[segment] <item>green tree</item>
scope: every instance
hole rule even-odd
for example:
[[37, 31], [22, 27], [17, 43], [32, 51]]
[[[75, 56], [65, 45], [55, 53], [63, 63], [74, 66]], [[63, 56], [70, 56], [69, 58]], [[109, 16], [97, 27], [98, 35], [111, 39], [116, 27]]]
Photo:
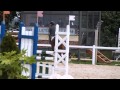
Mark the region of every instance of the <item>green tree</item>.
[[104, 46], [111, 46], [109, 47], [117, 46], [117, 42], [118, 38], [117, 37], [120, 25], [120, 11], [102, 11], [102, 20], [104, 21], [101, 28], [101, 45]]
[[15, 38], [13, 36], [12, 37], [10, 33], [6, 33], [6, 34], [1, 43], [0, 47], [1, 53], [7, 52], [16, 51], [18, 54], [20, 51], [16, 44]]
[[16, 44], [15, 38], [11, 36], [11, 34], [10, 33], [6, 33], [6, 34], [1, 43], [0, 47], [1, 51], [0, 56], [0, 79], [20, 79], [29, 78], [27, 77], [22, 75], [21, 73], [23, 70], [27, 71], [27, 67], [26, 69], [22, 64], [29, 63], [27, 64], [31, 64], [35, 62], [35, 57], [33, 56], [29, 57], [25, 55], [26, 52], [25, 51], [21, 51], [20, 53], [20, 51]]
[[29, 77], [22, 75], [21, 71], [22, 73], [23, 70], [27, 72], [29, 70], [23, 66], [25, 65], [23, 64], [27, 64], [25, 63], [30, 64], [36, 63], [35, 57], [33, 56], [28, 57], [28, 56], [25, 55], [26, 51], [24, 50], [22, 50], [21, 53], [17, 54], [16, 51], [6, 52], [4, 52], [4, 55], [0, 53], [0, 79], [26, 79]]

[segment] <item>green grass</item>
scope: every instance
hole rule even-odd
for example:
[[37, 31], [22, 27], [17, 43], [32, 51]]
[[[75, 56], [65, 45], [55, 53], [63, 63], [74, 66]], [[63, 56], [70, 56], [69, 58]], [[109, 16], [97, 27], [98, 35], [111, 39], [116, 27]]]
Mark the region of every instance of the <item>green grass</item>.
[[72, 60], [68, 63], [80, 64], [92, 64], [92, 62], [91, 61], [81, 60], [80, 61], [76, 60]]
[[[92, 64], [92, 61], [84, 60], [79, 60], [81, 61], [76, 60], [73, 60], [69, 61], [69, 63], [78, 64]], [[120, 66], [120, 61], [118, 62], [114, 61], [110, 63], [103, 63], [97, 62], [96, 66], [97, 65], [103, 65], [116, 66]], [[54, 61], [46, 60], [41, 60], [38, 62], [49, 62], [47, 63], [51, 62], [55, 62]]]

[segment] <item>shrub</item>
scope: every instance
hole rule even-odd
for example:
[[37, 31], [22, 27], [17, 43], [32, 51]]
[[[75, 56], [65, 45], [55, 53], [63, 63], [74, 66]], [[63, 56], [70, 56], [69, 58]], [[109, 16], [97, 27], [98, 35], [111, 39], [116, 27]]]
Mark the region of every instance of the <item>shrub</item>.
[[15, 39], [10, 33], [6, 33], [6, 34], [1, 43], [0, 47], [1, 51], [0, 56], [0, 79], [27, 79], [28, 77], [22, 75], [21, 73], [23, 70], [27, 72], [29, 70], [22, 65], [22, 64], [29, 63], [27, 64], [31, 64], [35, 62], [35, 58], [36, 57], [32, 56], [31, 57], [25, 56], [26, 51], [24, 50], [21, 51], [21, 54], [19, 48], [17, 47]]
[[21, 73], [23, 70], [27, 72], [29, 70], [22, 65], [27, 63], [28, 64], [36, 63], [35, 57], [33, 56], [29, 57], [25, 55], [25, 52], [27, 51], [23, 50], [22, 49], [21, 53], [18, 53], [17, 55], [16, 51], [6, 52], [3, 53], [5, 54], [1, 54], [0, 52], [0, 79], [27, 79], [28, 77], [22, 75]]
[[6, 52], [16, 51], [16, 53], [19, 53], [20, 51], [16, 44], [15, 38], [9, 33], [6, 33], [6, 34], [3, 39], [0, 46], [1, 51], [2, 55], [5, 51]]

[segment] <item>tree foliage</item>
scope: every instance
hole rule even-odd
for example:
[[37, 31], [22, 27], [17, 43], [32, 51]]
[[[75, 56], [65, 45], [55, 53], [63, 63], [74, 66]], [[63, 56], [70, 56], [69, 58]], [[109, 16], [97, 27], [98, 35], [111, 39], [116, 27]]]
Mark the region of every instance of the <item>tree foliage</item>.
[[35, 57], [36, 56], [33, 56], [29, 57], [25, 55], [26, 51], [24, 50], [23, 49], [20, 53], [20, 51], [16, 44], [15, 38], [13, 36], [12, 37], [10, 33], [7, 33], [3, 39], [0, 46], [1, 50], [0, 57], [0, 79], [25, 79], [29, 78], [21, 74], [21, 73], [23, 70], [27, 72], [29, 70], [22, 65], [25, 64], [31, 64], [36, 62]]
[[117, 46], [117, 42], [118, 38], [117, 35], [118, 37], [118, 33], [120, 25], [120, 11], [102, 11], [102, 20], [104, 21], [102, 25], [101, 32], [101, 45], [104, 46], [109, 46], [114, 47], [112, 46]]
[[17, 47], [15, 39], [10, 33], [6, 33], [6, 34], [3, 39], [0, 45], [1, 54], [2, 53], [7, 52], [16, 51], [18, 54], [20, 52], [18, 47]]
[[24, 68], [24, 64], [27, 64], [25, 63], [29, 64], [36, 63], [35, 57], [33, 56], [29, 57], [25, 55], [26, 51], [24, 50], [22, 50], [21, 53], [17, 54], [16, 51], [6, 52], [4, 52], [4, 55], [0, 53], [0, 79], [27, 79], [28, 77], [22, 74], [22, 70], [23, 71], [27, 72], [28, 70], [25, 66]]

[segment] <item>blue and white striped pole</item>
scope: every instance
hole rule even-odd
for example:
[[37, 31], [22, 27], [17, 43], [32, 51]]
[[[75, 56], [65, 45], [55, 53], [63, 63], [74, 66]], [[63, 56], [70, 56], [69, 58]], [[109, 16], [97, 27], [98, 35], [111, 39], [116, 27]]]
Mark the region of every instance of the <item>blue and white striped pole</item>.
[[5, 23], [3, 22], [2, 21], [1, 26], [0, 30], [1, 28], [0, 33], [0, 43], [1, 43], [3, 38], [5, 35]]
[[22, 28], [24, 25], [24, 23], [22, 21], [20, 24], [18, 37], [18, 41], [19, 45], [18, 44], [19, 50], [21, 50], [21, 38], [22, 32]]
[[[38, 24], [35, 24], [34, 29], [33, 44], [33, 55], [36, 55], [37, 53], [37, 48], [38, 36]], [[35, 79], [36, 68], [36, 64], [32, 64], [32, 79]]]
[[[26, 48], [28, 51], [32, 51], [33, 53], [30, 55], [36, 55], [37, 53], [37, 49], [38, 35], [38, 26], [39, 25], [35, 24], [34, 29], [34, 35], [33, 36], [26, 34], [27, 35], [22, 35], [22, 31], [23, 33], [22, 28], [23, 26], [24, 28], [24, 25], [22, 21], [20, 24], [19, 37], [18, 36], [19, 40], [19, 47], [20, 51], [22, 48]], [[33, 43], [33, 50], [28, 50], [28, 48], [24, 47], [24, 45], [22, 45], [22, 42], [25, 44], [27, 42], [23, 39], [32, 39]], [[30, 73], [31, 79], [35, 79], [36, 69], [36, 63], [31, 65], [30, 64], [31, 69], [29, 75]], [[26, 28], [25, 28], [26, 30], [28, 29]], [[24, 29], [23, 28], [23, 30], [24, 30]], [[22, 46], [22, 47], [21, 48], [21, 46]], [[35, 57], [35, 59], [36, 59], [36, 58]], [[22, 41], [21, 41], [21, 40], [22, 40]]]

